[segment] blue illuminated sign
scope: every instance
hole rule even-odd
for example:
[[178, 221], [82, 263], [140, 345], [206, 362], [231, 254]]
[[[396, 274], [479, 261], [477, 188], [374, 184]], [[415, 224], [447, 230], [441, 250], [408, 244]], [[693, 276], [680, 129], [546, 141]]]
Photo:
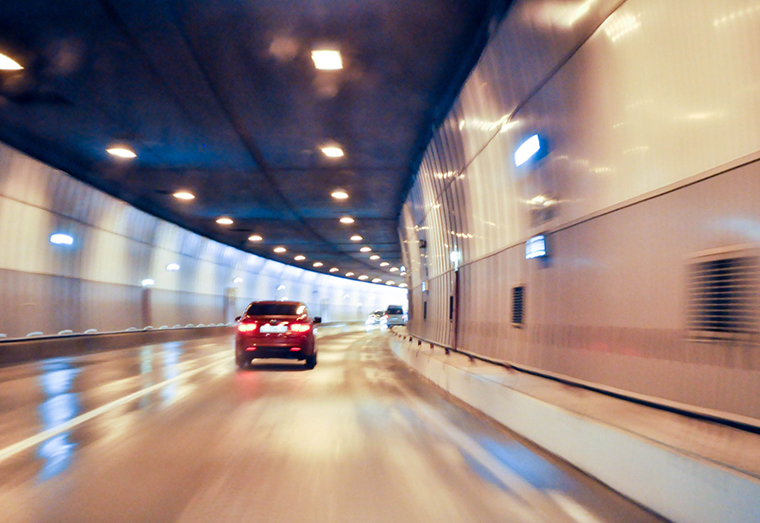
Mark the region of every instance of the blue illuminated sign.
[[534, 258], [545, 257], [547, 254], [545, 235], [538, 235], [527, 240], [526, 245], [526, 253], [525, 255], [526, 259], [532, 259]]
[[[542, 150], [543, 144], [538, 134], [534, 134], [522, 143], [517, 149], [514, 154], [514, 158], [515, 166], [520, 166], [532, 159]], [[544, 150], [540, 156], [545, 156], [545, 152]]]

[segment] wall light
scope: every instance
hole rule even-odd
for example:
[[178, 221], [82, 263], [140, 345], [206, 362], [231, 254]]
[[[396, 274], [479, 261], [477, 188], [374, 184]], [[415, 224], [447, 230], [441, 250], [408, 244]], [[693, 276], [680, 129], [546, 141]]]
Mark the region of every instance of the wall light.
[[73, 237], [69, 235], [61, 233], [55, 233], [50, 236], [49, 241], [54, 244], [61, 245], [72, 245], [74, 241]]
[[169, 271], [177, 271], [180, 269], [180, 265], [176, 263], [171, 263], [166, 266], [166, 270]]
[[515, 166], [519, 166], [524, 164], [538, 153], [541, 149], [541, 142], [538, 134], [534, 134], [522, 143], [517, 149], [514, 154], [514, 158]]
[[525, 254], [525, 259], [531, 259], [535, 258], [544, 257], [547, 255], [546, 242], [544, 235], [538, 235], [533, 237], [526, 241]]

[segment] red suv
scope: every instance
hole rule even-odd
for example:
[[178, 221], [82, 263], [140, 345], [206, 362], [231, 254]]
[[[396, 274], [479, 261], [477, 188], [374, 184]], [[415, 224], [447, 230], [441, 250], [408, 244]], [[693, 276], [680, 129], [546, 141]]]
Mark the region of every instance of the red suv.
[[280, 358], [305, 360], [306, 368], [311, 369], [317, 365], [317, 349], [314, 335], [315, 325], [321, 323], [321, 317], [310, 317], [306, 305], [300, 302], [276, 301], [257, 301], [251, 303], [243, 316], [237, 318], [238, 323], [236, 341], [236, 363], [239, 368], [246, 368], [254, 358]]

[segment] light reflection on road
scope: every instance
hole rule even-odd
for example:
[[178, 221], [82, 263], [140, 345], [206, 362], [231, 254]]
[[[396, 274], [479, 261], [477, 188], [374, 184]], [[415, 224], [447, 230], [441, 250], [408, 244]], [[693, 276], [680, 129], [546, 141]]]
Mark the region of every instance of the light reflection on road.
[[[46, 399], [38, 408], [44, 431], [56, 428], [77, 416], [80, 410], [78, 394], [71, 391], [74, 380], [80, 371], [71, 365], [72, 358], [54, 358], [41, 362], [42, 373], [39, 378], [42, 389], [45, 393]], [[76, 444], [70, 441], [70, 430], [57, 435], [47, 440], [38, 448], [37, 455], [44, 460], [44, 464], [38, 478], [43, 481], [55, 476], [63, 471], [70, 465]]]

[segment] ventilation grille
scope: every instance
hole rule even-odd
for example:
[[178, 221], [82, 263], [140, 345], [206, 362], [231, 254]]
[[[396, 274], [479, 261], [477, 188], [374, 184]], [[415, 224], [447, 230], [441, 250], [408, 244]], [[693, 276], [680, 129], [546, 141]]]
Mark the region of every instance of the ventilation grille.
[[512, 289], [512, 325], [517, 327], [524, 325], [524, 286], [517, 286]]
[[758, 292], [758, 258], [753, 256], [734, 256], [702, 261], [698, 259], [690, 265], [688, 274], [687, 303], [688, 328], [690, 337], [700, 339], [733, 340], [748, 339], [758, 332], [757, 296]]

